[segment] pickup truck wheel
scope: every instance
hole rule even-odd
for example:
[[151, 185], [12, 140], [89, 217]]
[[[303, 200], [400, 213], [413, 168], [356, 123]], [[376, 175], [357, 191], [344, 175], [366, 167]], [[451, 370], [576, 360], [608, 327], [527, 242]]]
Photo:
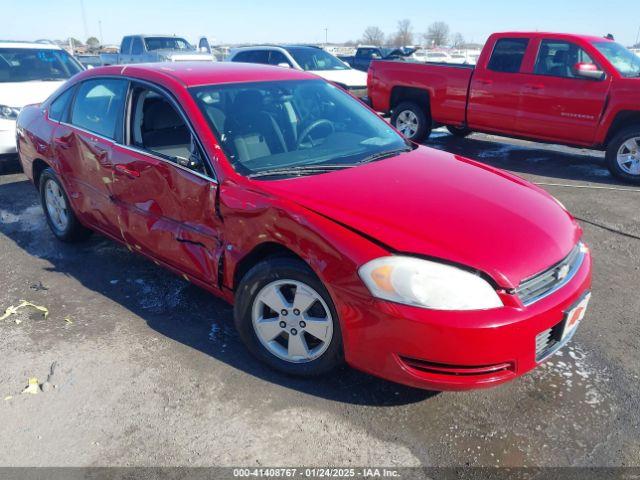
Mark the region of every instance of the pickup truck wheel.
[[287, 374], [309, 377], [326, 373], [343, 363], [342, 341], [336, 309], [325, 287], [305, 263], [295, 258], [281, 257], [272, 257], [257, 264], [242, 278], [235, 294], [234, 316], [236, 328], [243, 342], [252, 354], [275, 369]]
[[406, 138], [415, 142], [419, 143], [427, 139], [431, 132], [431, 123], [429, 115], [418, 104], [409, 101], [402, 102], [395, 107], [391, 119], [391, 124]]
[[446, 126], [447, 130], [455, 137], [464, 138], [471, 134], [472, 132], [470, 129], [462, 127]]
[[50, 168], [46, 168], [40, 175], [39, 188], [42, 205], [48, 225], [55, 236], [61, 241], [72, 243], [81, 241], [87, 238], [92, 232], [79, 222], [72, 209], [70, 203], [62, 185], [58, 179], [54, 171]]
[[640, 125], [636, 125], [623, 130], [614, 137], [609, 144], [606, 153], [607, 165], [613, 176], [625, 181], [637, 184], [640, 184]]

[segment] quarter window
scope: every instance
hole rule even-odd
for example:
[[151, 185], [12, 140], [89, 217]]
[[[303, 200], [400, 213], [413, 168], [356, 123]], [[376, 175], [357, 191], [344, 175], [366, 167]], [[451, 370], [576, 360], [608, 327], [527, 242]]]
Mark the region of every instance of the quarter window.
[[514, 38], [512, 39], [504, 38], [497, 41], [488, 65], [488, 69], [496, 72], [515, 73], [519, 72], [522, 64], [529, 40], [524, 38]]
[[71, 123], [76, 126], [106, 137], [115, 139], [117, 126], [123, 114], [123, 109], [127, 88], [127, 81], [118, 79], [97, 79], [83, 82], [80, 86], [73, 105]]
[[131, 37], [124, 37], [122, 44], [120, 53], [123, 54], [130, 54], [131, 46]]
[[74, 89], [73, 87], [68, 89], [60, 95], [51, 103], [48, 114], [49, 118], [58, 122], [64, 119], [67, 108], [69, 101], [73, 94]]
[[548, 40], [542, 40], [536, 61], [535, 70], [536, 74], [553, 76], [567, 78], [579, 78], [575, 73], [575, 65], [581, 63], [594, 64], [593, 60], [583, 49], [572, 43], [562, 41]]

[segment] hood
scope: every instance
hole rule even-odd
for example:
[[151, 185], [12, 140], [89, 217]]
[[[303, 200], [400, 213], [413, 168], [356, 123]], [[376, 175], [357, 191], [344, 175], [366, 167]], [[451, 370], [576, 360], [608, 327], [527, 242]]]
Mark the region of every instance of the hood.
[[25, 82], [0, 82], [0, 105], [21, 108], [26, 105], [36, 103], [40, 103], [47, 99], [50, 95], [60, 87], [66, 81], [27, 81]]
[[394, 49], [387, 53], [388, 54], [384, 57], [386, 58], [397, 57], [406, 57], [410, 56], [418, 50], [418, 48], [414, 48], [405, 47], [401, 48], [398, 48]]
[[349, 87], [366, 87], [367, 83], [367, 73], [353, 69], [347, 69], [345, 70], [322, 70], [309, 72], [319, 76], [329, 81], [342, 84]]
[[319, 175], [274, 181], [260, 182], [265, 190], [297, 202], [304, 207], [387, 245], [393, 251], [442, 259], [486, 272], [503, 288], [514, 288], [524, 279], [542, 271], [565, 257], [580, 238], [581, 231], [569, 213], [541, 189], [515, 176], [461, 157], [420, 146], [412, 152], [358, 167]]
[[153, 51], [160, 56], [170, 58], [174, 61], [212, 61], [212, 54], [203, 53], [196, 51], [188, 51], [172, 49], [159, 49]]

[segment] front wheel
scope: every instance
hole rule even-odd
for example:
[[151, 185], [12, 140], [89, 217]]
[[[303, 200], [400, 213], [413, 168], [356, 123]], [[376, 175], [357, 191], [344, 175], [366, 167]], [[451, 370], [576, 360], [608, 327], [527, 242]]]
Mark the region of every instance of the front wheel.
[[343, 362], [341, 331], [334, 305], [325, 287], [304, 262], [289, 257], [275, 257], [259, 263], [244, 276], [237, 289], [234, 310], [235, 324], [241, 338], [252, 354], [272, 367], [284, 373], [302, 376], [313, 376], [326, 373]]
[[622, 180], [636, 184], [640, 184], [640, 125], [636, 125], [623, 130], [614, 137], [609, 144], [606, 153], [606, 157], [607, 165], [612, 175]]
[[431, 124], [430, 117], [420, 105], [410, 101], [399, 103], [393, 110], [391, 120], [391, 124], [406, 138], [415, 142], [420, 143], [428, 138], [431, 132]]

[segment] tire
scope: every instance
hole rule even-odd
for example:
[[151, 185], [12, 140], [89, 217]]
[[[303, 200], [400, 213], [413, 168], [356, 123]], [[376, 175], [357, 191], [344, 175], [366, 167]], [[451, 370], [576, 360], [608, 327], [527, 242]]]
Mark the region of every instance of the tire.
[[[298, 259], [286, 257], [271, 257], [257, 264], [245, 274], [237, 287], [234, 309], [234, 317], [236, 328], [244, 344], [253, 355], [273, 368], [286, 374], [309, 377], [325, 374], [343, 363], [342, 337], [335, 307], [325, 287], [306, 264]], [[315, 293], [318, 298], [301, 312], [295, 311], [294, 292], [300, 292], [301, 298], [311, 299]], [[299, 352], [300, 341], [307, 348], [306, 353], [298, 356], [289, 354]], [[304, 320], [311, 317], [319, 320], [308, 324]], [[281, 292], [279, 298], [269, 294], [275, 291]], [[273, 306], [273, 310], [264, 301], [265, 297]], [[323, 331], [325, 335], [325, 342], [320, 341]], [[311, 329], [318, 337], [311, 335]], [[281, 307], [280, 313], [274, 310]], [[304, 302], [297, 302], [302, 307]]]
[[[619, 132], [609, 143], [606, 152], [606, 161], [609, 169], [613, 176], [630, 183], [636, 184], [640, 184], [640, 125], [634, 125]], [[629, 160], [627, 164], [619, 159], [623, 156]]]
[[[51, 168], [47, 168], [40, 174], [39, 187], [40, 196], [42, 207], [48, 224], [55, 237], [61, 241], [71, 243], [78, 242], [84, 240], [91, 234], [92, 231], [81, 225], [71, 207], [70, 203], [62, 185], [55, 173]], [[48, 205], [48, 200], [52, 197], [56, 199], [60, 203], [55, 203], [56, 200], [51, 200]]]
[[447, 130], [454, 136], [460, 138], [464, 138], [471, 134], [472, 132], [470, 129], [463, 127], [446, 126]]
[[393, 110], [390, 123], [408, 139], [418, 143], [425, 141], [429, 136], [431, 132], [431, 122], [430, 115], [420, 106], [416, 103], [411, 101], [405, 101], [397, 105]]

